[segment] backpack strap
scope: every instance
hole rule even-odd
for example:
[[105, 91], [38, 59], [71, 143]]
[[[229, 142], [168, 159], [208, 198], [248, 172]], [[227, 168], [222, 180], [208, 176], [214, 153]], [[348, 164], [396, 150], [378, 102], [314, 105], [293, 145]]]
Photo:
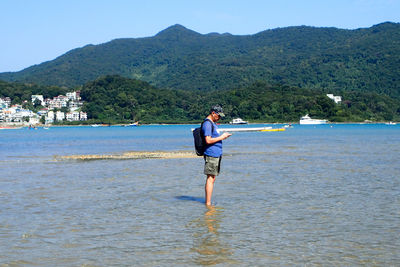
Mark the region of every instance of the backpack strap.
[[210, 121], [212, 129], [212, 134], [214, 130], [214, 123], [209, 119], [208, 118], [204, 119], [204, 120], [201, 124], [201, 130], [205, 121], [206, 123], [207, 120]]

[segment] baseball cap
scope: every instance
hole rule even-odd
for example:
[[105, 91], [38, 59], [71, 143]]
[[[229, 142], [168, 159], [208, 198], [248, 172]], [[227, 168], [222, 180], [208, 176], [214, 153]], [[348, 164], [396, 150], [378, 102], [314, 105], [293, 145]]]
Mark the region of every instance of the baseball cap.
[[215, 112], [217, 114], [221, 117], [225, 117], [225, 113], [224, 115], [223, 110], [221, 106], [217, 105], [213, 107], [212, 106], [211, 112]]

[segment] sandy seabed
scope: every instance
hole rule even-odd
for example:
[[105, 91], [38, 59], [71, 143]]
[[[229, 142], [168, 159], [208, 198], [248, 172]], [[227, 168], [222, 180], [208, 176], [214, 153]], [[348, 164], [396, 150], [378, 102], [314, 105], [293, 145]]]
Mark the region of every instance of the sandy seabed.
[[131, 151], [129, 152], [125, 152], [121, 154], [105, 154], [95, 155], [97, 154], [91, 155], [77, 155], [59, 156], [55, 156], [55, 160], [93, 160], [114, 159], [118, 160], [123, 159], [163, 159], [186, 158], [195, 158], [198, 156], [194, 152], [184, 151]]

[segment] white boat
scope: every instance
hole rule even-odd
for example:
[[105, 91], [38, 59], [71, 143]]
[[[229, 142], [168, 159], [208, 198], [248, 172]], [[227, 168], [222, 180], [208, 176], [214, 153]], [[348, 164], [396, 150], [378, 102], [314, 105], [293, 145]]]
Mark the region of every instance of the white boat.
[[302, 117], [301, 118], [299, 123], [302, 125], [311, 125], [326, 124], [327, 122], [327, 120], [321, 119], [312, 119], [308, 114]]
[[224, 132], [254, 132], [270, 130], [273, 128], [271, 127], [257, 127], [249, 128], [245, 127], [247, 128], [220, 128], [217, 130], [219, 133]]
[[248, 124], [248, 121], [245, 121], [240, 118], [236, 118], [234, 119], [229, 123], [232, 124]]
[[132, 127], [139, 126], [139, 122], [137, 120], [137, 122], [129, 124], [130, 125], [125, 125], [125, 127]]
[[[225, 132], [258, 132], [267, 131], [272, 129], [272, 127], [255, 127], [251, 128], [245, 127], [247, 128], [218, 128], [218, 133]], [[193, 133], [194, 129], [194, 128], [192, 128], [191, 130]]]
[[394, 122], [389, 122], [384, 124], [388, 125], [396, 125], [396, 123]]

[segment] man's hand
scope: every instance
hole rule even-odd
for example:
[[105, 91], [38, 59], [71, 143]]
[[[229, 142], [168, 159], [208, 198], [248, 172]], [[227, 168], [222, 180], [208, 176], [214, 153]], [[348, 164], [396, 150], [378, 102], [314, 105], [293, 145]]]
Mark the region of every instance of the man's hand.
[[214, 144], [215, 143], [219, 141], [225, 140], [226, 139], [232, 135], [231, 133], [224, 132], [223, 134], [218, 137], [213, 138], [210, 136], [205, 136], [205, 140], [208, 145]]
[[224, 132], [221, 136], [222, 140], [224, 140], [231, 136], [233, 134], [226, 132]]

